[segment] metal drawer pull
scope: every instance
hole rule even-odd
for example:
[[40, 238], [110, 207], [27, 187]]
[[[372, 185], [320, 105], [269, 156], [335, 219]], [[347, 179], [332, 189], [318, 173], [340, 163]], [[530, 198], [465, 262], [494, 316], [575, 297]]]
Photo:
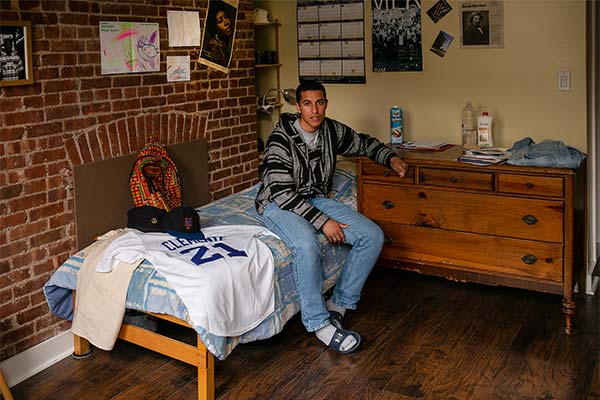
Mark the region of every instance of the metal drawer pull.
[[428, 197], [427, 196], [425, 192], [419, 192], [418, 197], [423, 199], [424, 198]]
[[533, 255], [529, 254], [522, 257], [522, 261], [530, 265], [535, 264], [537, 261], [537, 257]]
[[450, 176], [450, 181], [454, 183], [457, 182], [458, 179], [456, 177], [452, 176], [451, 178]]
[[551, 263], [553, 262], [553, 258], [549, 257], [550, 258], [546, 258], [545, 261], [547, 263]]
[[385, 177], [389, 177], [391, 172], [390, 171], [389, 169], [385, 171], [384, 174]]
[[538, 221], [538, 220], [534, 215], [530, 215], [530, 214], [522, 217], [522, 219], [525, 223], [529, 225], [533, 225], [537, 223]]
[[532, 189], [534, 186], [534, 184], [530, 182], [527, 182], [526, 184], [527, 188]]
[[391, 236], [387, 236], [387, 234], [384, 238], [384, 244], [387, 245], [391, 245], [393, 242], [393, 240]]
[[424, 174], [419, 174], [419, 182], [425, 182], [427, 179]]
[[389, 200], [386, 200], [382, 202], [382, 205], [387, 209], [391, 209], [395, 207], [395, 205], [393, 201]]

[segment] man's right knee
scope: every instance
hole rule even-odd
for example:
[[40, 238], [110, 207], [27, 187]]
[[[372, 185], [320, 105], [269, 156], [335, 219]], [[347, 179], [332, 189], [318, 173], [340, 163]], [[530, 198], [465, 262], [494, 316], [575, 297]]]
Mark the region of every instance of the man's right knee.
[[297, 257], [301, 260], [306, 260], [306, 261], [321, 257], [322, 249], [321, 245], [315, 235], [311, 238], [307, 237], [303, 238], [298, 238], [294, 242], [294, 246], [297, 253]]

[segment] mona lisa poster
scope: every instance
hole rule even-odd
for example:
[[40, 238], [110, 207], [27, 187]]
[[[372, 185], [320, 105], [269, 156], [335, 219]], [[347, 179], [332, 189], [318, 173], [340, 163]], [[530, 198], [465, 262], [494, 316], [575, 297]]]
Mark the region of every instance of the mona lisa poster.
[[238, 6], [238, 0], [209, 0], [203, 35], [202, 46], [199, 61], [200, 63], [228, 74], [230, 62], [232, 57], [234, 44]]

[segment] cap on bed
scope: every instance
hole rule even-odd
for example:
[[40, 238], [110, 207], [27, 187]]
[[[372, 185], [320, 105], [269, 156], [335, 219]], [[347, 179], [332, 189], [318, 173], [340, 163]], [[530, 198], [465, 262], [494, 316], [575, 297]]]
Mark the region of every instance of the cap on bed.
[[127, 227], [137, 229], [143, 232], [163, 232], [165, 231], [162, 225], [166, 212], [165, 210], [151, 206], [140, 206], [129, 209], [127, 213]]
[[199, 216], [196, 210], [192, 207], [184, 205], [172, 209], [166, 214], [163, 220], [162, 226], [166, 232], [174, 236], [179, 237], [200, 239], [204, 238], [201, 228]]

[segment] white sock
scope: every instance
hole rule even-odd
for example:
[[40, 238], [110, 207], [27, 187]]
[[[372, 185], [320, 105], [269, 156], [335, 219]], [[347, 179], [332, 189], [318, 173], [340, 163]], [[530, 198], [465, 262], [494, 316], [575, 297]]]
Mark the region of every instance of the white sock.
[[[330, 342], [337, 329], [335, 326], [330, 324], [320, 329], [315, 332], [316, 335], [324, 344], [329, 345]], [[356, 339], [352, 336], [348, 336], [342, 343], [340, 346], [340, 350], [345, 351], [353, 347], [357, 343]]]
[[337, 305], [333, 302], [331, 298], [326, 302], [326, 307], [328, 311], [335, 311], [339, 313], [343, 316], [345, 315], [346, 309]]

